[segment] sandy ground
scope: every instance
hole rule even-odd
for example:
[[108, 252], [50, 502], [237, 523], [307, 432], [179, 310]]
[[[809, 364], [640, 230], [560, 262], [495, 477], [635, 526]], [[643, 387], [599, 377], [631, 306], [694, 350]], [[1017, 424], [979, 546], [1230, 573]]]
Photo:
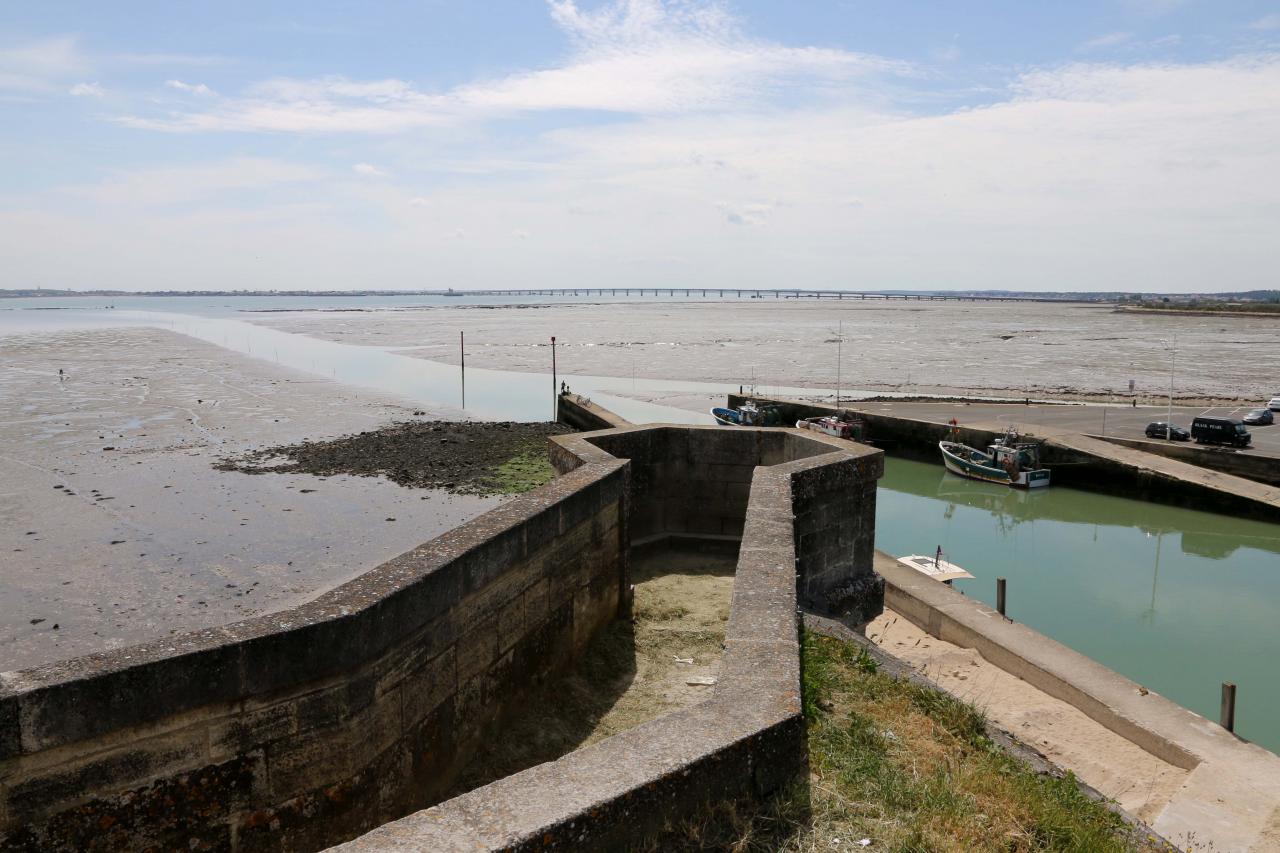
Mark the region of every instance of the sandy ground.
[[632, 570], [635, 593], [632, 621], [618, 620], [593, 643], [576, 670], [536, 691], [494, 739], [486, 743], [464, 772], [455, 794], [561, 756], [674, 710], [709, 698], [719, 671], [725, 627], [729, 616], [735, 558], [722, 555], [669, 551], [633, 558]]
[[1056, 764], [1072, 772], [1142, 821], [1151, 823], [1185, 781], [1188, 773], [1155, 757], [1086, 716], [1082, 712], [984, 660], [975, 650], [963, 648], [930, 636], [909, 621], [888, 609], [867, 627], [867, 636], [890, 654], [906, 662], [947, 691], [980, 709], [991, 721], [1036, 748]]
[[1187, 400], [1256, 400], [1280, 391], [1280, 353], [1274, 346], [1273, 325], [1250, 318], [1120, 314], [1105, 306], [1070, 304], [963, 302], [910, 303], [762, 300], [721, 302], [549, 303], [525, 305], [456, 305], [385, 311], [244, 313], [244, 320], [339, 342], [395, 348], [406, 355], [457, 364], [459, 332], [466, 332], [468, 366], [532, 372], [549, 370], [549, 336], [556, 335], [560, 373], [750, 384], [754, 380], [764, 393], [779, 385], [832, 388], [837, 384], [837, 351], [841, 387], [878, 391], [1106, 399], [1112, 392], [1126, 392], [1131, 378], [1144, 401], [1167, 394], [1172, 346], [1176, 342], [1176, 395]]
[[[257, 447], [349, 433], [413, 416], [415, 409], [393, 398], [304, 375], [166, 331], [137, 328], [0, 337], [0, 659], [1, 672], [230, 621], [302, 601], [483, 512], [498, 500], [403, 488], [378, 477], [251, 476], [212, 469], [215, 458]], [[455, 416], [455, 412], [436, 410], [426, 416]]]

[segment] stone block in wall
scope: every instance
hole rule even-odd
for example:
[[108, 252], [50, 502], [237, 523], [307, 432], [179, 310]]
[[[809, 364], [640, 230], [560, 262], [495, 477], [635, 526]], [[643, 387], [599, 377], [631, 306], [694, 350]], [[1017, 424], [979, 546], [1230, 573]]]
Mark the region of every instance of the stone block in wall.
[[219, 763], [261, 747], [273, 741], [294, 735], [298, 730], [295, 701], [285, 700], [271, 705], [232, 713], [211, 723], [208, 736], [210, 761]]
[[476, 623], [459, 637], [456, 645], [457, 677], [460, 684], [465, 681], [486, 670], [498, 655], [498, 619], [495, 614]]
[[407, 730], [437, 711], [442, 704], [450, 704], [457, 688], [458, 679], [455, 649], [450, 648], [405, 673], [397, 685], [401, 706], [402, 723]]

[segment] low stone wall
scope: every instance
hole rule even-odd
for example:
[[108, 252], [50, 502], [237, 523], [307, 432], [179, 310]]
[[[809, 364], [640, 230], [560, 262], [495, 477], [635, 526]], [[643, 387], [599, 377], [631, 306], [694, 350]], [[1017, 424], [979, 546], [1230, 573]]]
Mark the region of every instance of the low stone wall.
[[1280, 486], [1280, 462], [1275, 457], [1251, 453], [1243, 453], [1227, 448], [1200, 447], [1193, 444], [1119, 438], [1115, 436], [1092, 436], [1111, 443], [1163, 456], [1269, 485]]
[[0, 676], [0, 850], [160, 849], [319, 849], [439, 799], [488, 727], [520, 701], [524, 687], [563, 668], [618, 611], [628, 552], [626, 461], [606, 460], [576, 470], [299, 607], [219, 628]]
[[[625, 451], [638, 472], [650, 467], [653, 477], [634, 476], [632, 498], [638, 504], [644, 494], [660, 504], [668, 502], [663, 477], [702, 475], [702, 464], [752, 468], [719, 681], [710, 700], [661, 717], [554, 761], [534, 767], [380, 828], [340, 848], [348, 853], [391, 850], [412, 851], [622, 849], [713, 801], [765, 797], [804, 773], [807, 763], [805, 728], [801, 710], [797, 590], [812, 589], [816, 595], [862, 614], [880, 604], [860, 604], [833, 593], [846, 588], [877, 589], [870, 583], [874, 503], [864, 499], [883, 469], [881, 452], [794, 430], [651, 427], [556, 437], [553, 457], [563, 471]], [[820, 540], [827, 536], [845, 541], [854, 557], [844, 562], [830, 558]], [[674, 455], [674, 447], [715, 452], [704, 462]], [[854, 523], [844, 526], [834, 516], [844, 511], [855, 515]], [[820, 509], [829, 502], [835, 506], [830, 514]], [[678, 528], [669, 535], [689, 536]]]
[[627, 426], [628, 422], [607, 409], [596, 405], [587, 398], [567, 392], [561, 394], [559, 398], [557, 416], [559, 422], [580, 430], [587, 431]]

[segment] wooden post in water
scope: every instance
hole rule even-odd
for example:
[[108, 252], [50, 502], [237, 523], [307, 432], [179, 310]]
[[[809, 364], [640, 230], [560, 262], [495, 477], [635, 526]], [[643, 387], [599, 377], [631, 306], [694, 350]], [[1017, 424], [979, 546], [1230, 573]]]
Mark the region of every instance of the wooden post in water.
[[465, 333], [460, 330], [460, 361], [461, 383], [461, 408], [466, 409], [465, 400]]
[[551, 336], [552, 363], [553, 369], [553, 413], [552, 422], [558, 421], [558, 412], [559, 390], [557, 376], [556, 363], [555, 336]]
[[1223, 682], [1221, 687], [1220, 725], [1229, 732], [1234, 732], [1236, 685], [1230, 682]]
[[997, 610], [1001, 616], [1005, 616], [1006, 610], [1006, 578], [1002, 577], [997, 577], [996, 582]]

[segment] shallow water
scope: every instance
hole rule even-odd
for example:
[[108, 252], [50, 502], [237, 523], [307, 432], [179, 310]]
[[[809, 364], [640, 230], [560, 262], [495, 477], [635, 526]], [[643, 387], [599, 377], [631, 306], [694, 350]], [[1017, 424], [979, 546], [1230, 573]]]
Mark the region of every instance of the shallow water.
[[1237, 683], [1237, 733], [1274, 751], [1280, 750], [1280, 685], [1275, 676], [1280, 637], [1275, 621], [1280, 598], [1280, 526], [1052, 486], [1030, 493], [955, 477], [938, 465], [889, 458], [877, 499], [877, 548], [894, 555], [931, 554], [940, 544], [947, 558], [976, 575], [974, 580], [957, 581], [954, 588], [995, 607], [995, 577], [1008, 578], [1008, 615], [1210, 719], [1217, 720], [1221, 681]]

